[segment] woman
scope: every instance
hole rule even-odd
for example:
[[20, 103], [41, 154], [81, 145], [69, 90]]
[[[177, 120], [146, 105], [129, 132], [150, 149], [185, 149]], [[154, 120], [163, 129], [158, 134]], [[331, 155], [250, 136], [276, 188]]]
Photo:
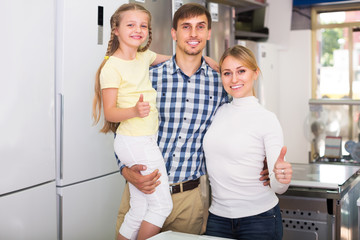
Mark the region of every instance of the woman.
[[[206, 162], [212, 193], [212, 199], [207, 226], [206, 235], [237, 239], [282, 239], [282, 221], [276, 193], [280, 194], [286, 191], [291, 180], [292, 173], [291, 164], [283, 161], [286, 149], [283, 145], [282, 129], [275, 115], [262, 107], [254, 95], [254, 83], [258, 77], [260, 71], [253, 54], [250, 50], [242, 46], [235, 46], [225, 51], [220, 61], [220, 71], [223, 85], [228, 94], [233, 97], [233, 101], [219, 108], [209, 129], [204, 138], [204, 147]], [[267, 160], [270, 180], [270, 186], [265, 186], [258, 180], [260, 171], [263, 167], [263, 160], [265, 156]]]

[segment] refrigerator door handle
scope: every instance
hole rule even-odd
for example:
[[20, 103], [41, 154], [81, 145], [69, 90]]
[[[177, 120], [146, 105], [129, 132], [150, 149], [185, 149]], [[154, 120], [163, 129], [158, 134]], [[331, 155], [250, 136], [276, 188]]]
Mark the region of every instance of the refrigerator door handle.
[[57, 196], [58, 206], [58, 232], [59, 240], [62, 240], [63, 238], [63, 196], [59, 192]]
[[60, 143], [59, 156], [59, 173], [60, 179], [63, 179], [63, 132], [64, 110], [64, 98], [63, 94], [59, 93], [60, 101], [60, 119], [59, 117], [60, 122], [59, 126], [60, 134], [60, 138], [59, 145]]

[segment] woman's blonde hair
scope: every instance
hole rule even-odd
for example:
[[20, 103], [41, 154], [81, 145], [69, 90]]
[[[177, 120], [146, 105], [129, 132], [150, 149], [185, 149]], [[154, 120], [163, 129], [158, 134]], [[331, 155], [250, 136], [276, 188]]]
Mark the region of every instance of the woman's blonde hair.
[[[255, 56], [251, 50], [243, 46], [239, 45], [234, 45], [236, 46], [231, 47], [226, 50], [225, 51], [220, 59], [219, 63], [220, 69], [220, 74], [222, 71], [222, 65], [226, 57], [231, 56], [237, 59], [243, 63], [245, 67], [246, 67], [254, 71], [258, 71], [261, 73], [260, 69], [257, 63]], [[253, 87], [253, 93], [255, 97], [255, 91]]]
[[[149, 31], [147, 44], [143, 47], [139, 46], [138, 52], [142, 52], [146, 51], [149, 47], [151, 43], [152, 39], [151, 24], [151, 13], [142, 6], [138, 4], [132, 3], [128, 4], [124, 4], [119, 7], [112, 16], [110, 20], [111, 34], [104, 60], [102, 62], [96, 73], [95, 82], [95, 95], [93, 101], [92, 113], [94, 121], [94, 125], [98, 123], [100, 119], [102, 110], [102, 98], [100, 82], [100, 74], [102, 69], [109, 57], [114, 54], [121, 44], [115, 34], [115, 30], [119, 27], [122, 17], [122, 14], [127, 11], [136, 10], [144, 12], [148, 15], [149, 19], [148, 26], [148, 31]], [[100, 131], [106, 133], [110, 131], [115, 132], [119, 124], [120, 123], [116, 123], [110, 122], [104, 119], [104, 125]]]

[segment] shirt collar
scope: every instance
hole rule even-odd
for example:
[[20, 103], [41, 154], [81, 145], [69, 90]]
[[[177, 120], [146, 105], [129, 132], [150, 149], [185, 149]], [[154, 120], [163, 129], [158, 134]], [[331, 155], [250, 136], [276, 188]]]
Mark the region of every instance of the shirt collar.
[[[203, 72], [206, 77], [208, 77], [208, 72], [210, 68], [211, 70], [210, 66], [205, 62], [205, 60], [203, 56], [201, 59], [201, 64], [199, 68], [195, 73], [196, 74]], [[175, 73], [180, 72], [184, 74], [183, 72], [177, 64], [175, 59], [176, 55], [176, 54], [172, 56], [170, 67], [170, 71], [172, 75], [177, 74]]]

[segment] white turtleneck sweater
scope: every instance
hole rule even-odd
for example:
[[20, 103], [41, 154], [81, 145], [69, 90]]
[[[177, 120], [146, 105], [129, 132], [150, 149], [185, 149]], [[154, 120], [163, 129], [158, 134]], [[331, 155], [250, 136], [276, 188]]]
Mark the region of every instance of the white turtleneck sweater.
[[[218, 109], [210, 127], [205, 135], [203, 143], [207, 168], [212, 192], [212, 202], [209, 211], [214, 214], [222, 217], [231, 218], [237, 218], [255, 215], [266, 211], [272, 208], [278, 203], [278, 199], [275, 193], [283, 193], [287, 190], [288, 185], [279, 183], [276, 179], [273, 170], [274, 165], [280, 153], [283, 143], [283, 136], [281, 127], [277, 118], [273, 113], [263, 108], [254, 96], [242, 98], [234, 98], [232, 102], [224, 105]], [[260, 175], [263, 167], [263, 163], [265, 156], [267, 158], [271, 188], [268, 186], [263, 186], [263, 182], [259, 181]]]

